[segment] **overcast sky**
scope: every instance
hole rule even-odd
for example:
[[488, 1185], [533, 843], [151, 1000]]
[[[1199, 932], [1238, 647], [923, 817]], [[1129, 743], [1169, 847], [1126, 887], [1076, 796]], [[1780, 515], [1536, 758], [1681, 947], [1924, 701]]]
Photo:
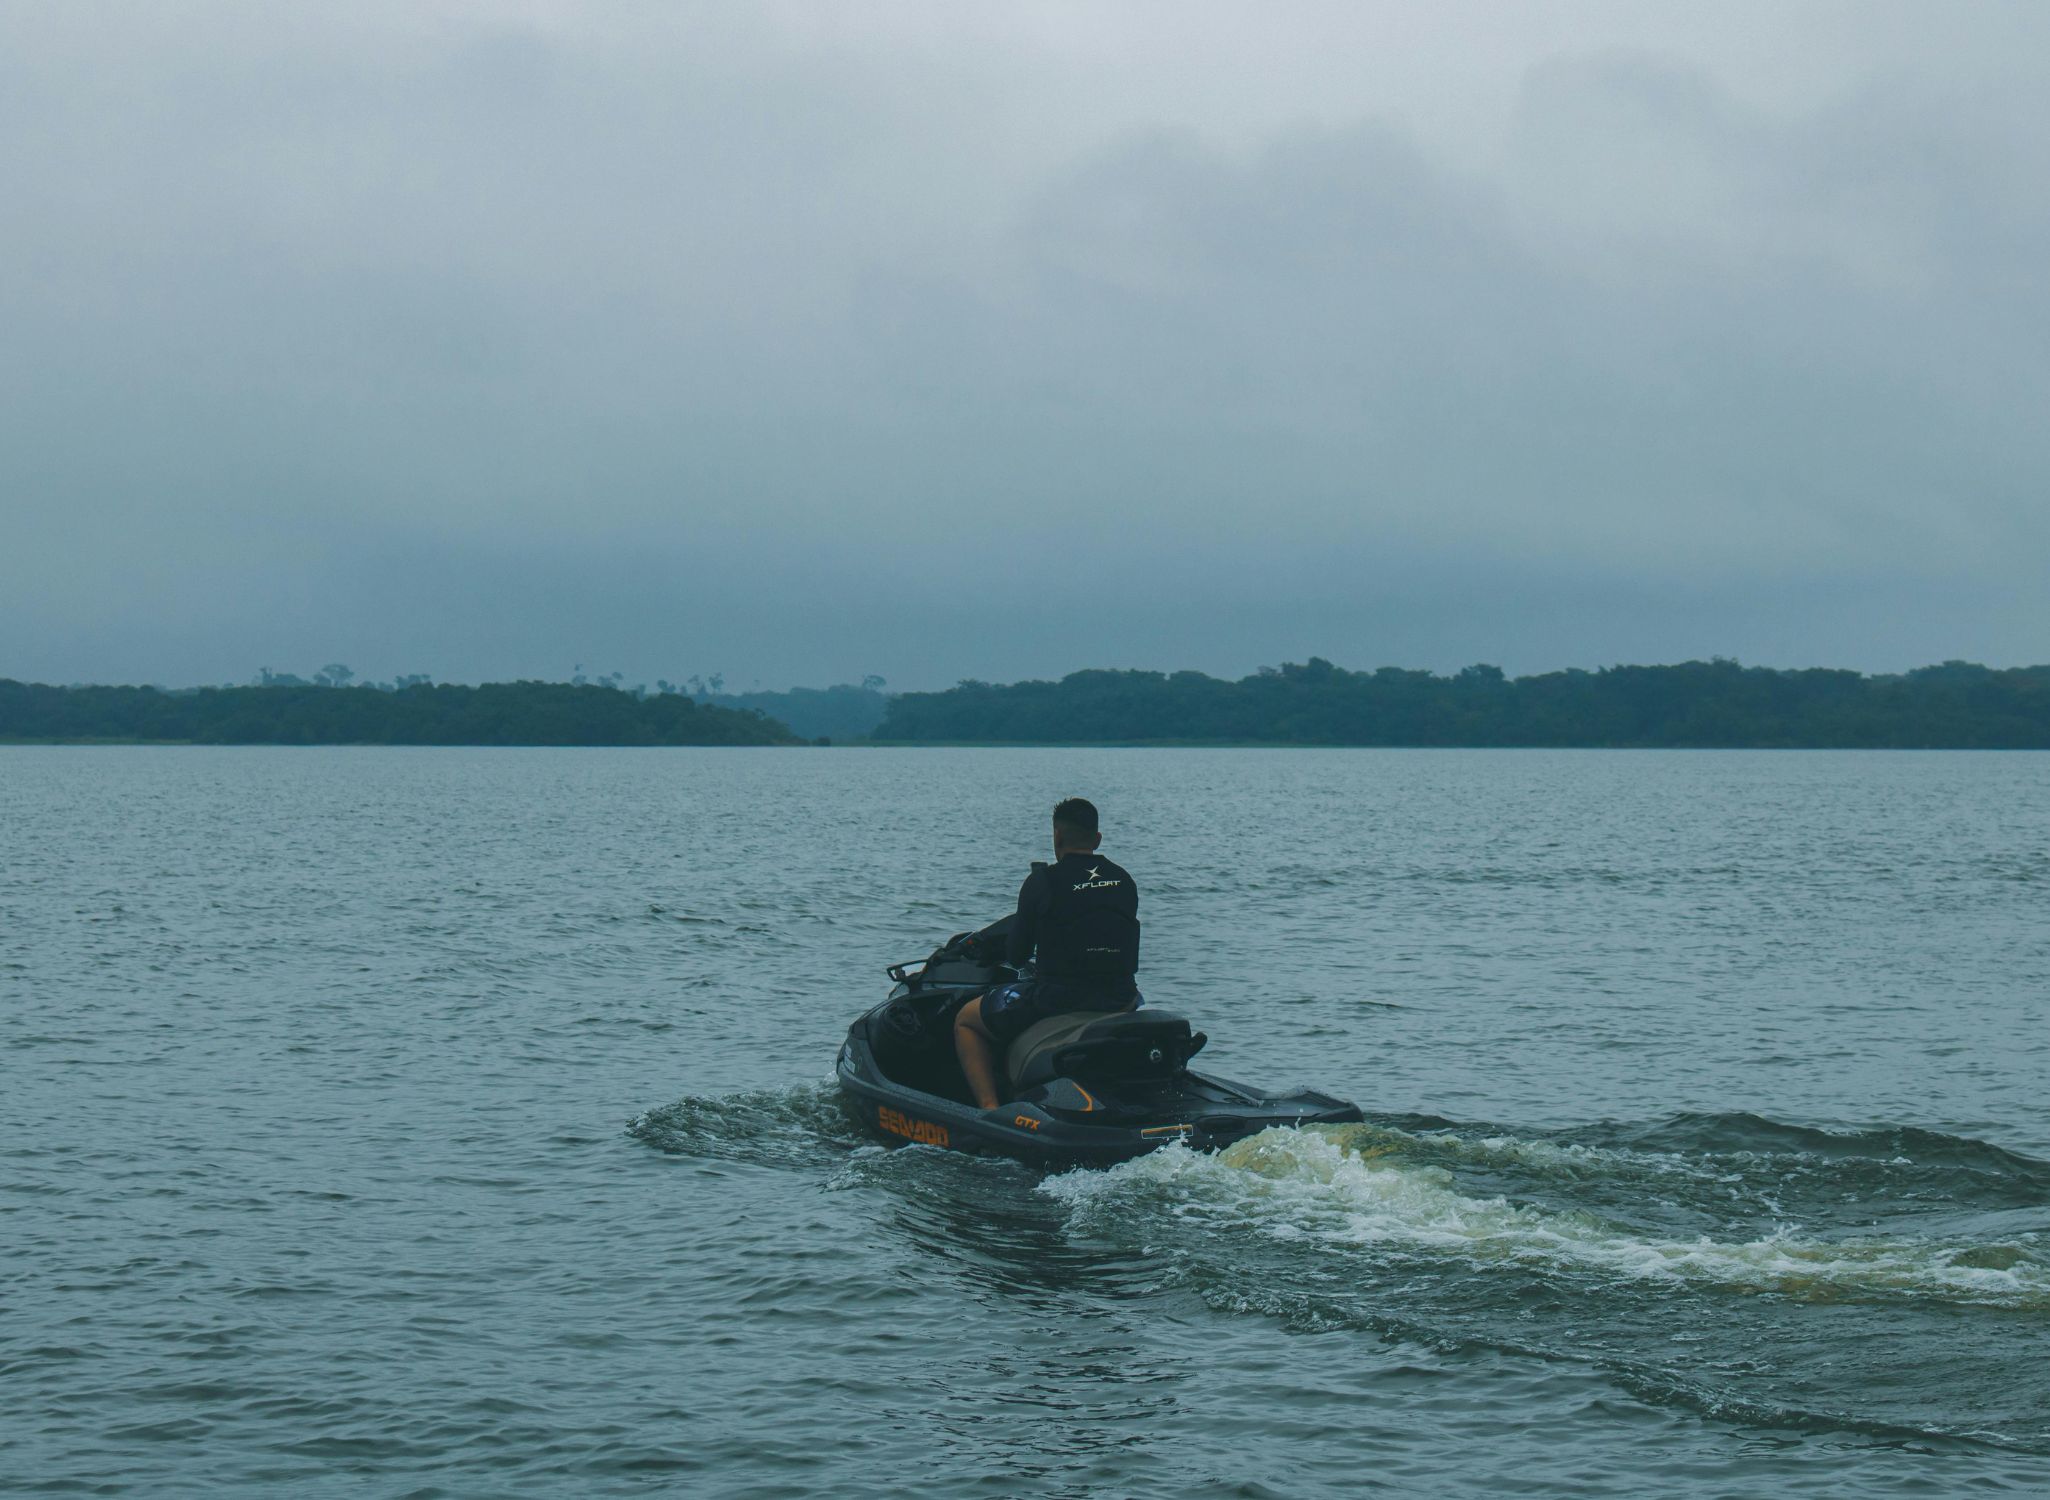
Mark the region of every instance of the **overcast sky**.
[[363, 674], [478, 680], [619, 670], [635, 681], [721, 670], [738, 687], [885, 677], [905, 688], [1126, 665], [1239, 673], [1283, 659], [1524, 671], [1709, 656], [1890, 670], [1958, 656], [2009, 666], [2050, 656], [2050, 5], [1887, 3], [1202, 3], [525, 4], [0, 2], [0, 677], [191, 683], [346, 661]]

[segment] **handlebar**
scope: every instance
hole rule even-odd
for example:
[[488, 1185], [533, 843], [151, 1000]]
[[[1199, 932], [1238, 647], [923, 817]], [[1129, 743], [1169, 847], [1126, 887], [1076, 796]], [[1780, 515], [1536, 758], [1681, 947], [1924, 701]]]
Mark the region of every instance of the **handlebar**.
[[[935, 962], [952, 957], [959, 957], [996, 964], [1001, 960], [1001, 939], [1008, 930], [1009, 915], [986, 928], [953, 934], [931, 954], [923, 958], [887, 965], [884, 972], [895, 983], [906, 983]], [[995, 945], [999, 950], [996, 958], [975, 952], [973, 945], [985, 938], [998, 940]]]

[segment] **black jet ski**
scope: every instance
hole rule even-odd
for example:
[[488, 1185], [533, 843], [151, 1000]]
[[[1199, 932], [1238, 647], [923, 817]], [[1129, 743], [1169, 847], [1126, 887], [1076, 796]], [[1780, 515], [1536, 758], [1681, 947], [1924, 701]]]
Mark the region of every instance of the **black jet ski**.
[[1035, 1024], [1009, 1046], [1002, 1061], [1008, 1102], [991, 1111], [977, 1109], [958, 1065], [953, 1038], [954, 1015], [968, 1000], [1019, 973], [982, 955], [976, 934], [960, 934], [922, 960], [887, 968], [894, 985], [886, 1000], [854, 1021], [837, 1060], [838, 1083], [866, 1127], [886, 1141], [1008, 1155], [1037, 1165], [1112, 1165], [1178, 1140], [1195, 1149], [1214, 1149], [1270, 1127], [1360, 1121], [1357, 1106], [1311, 1090], [1276, 1096], [1187, 1068], [1208, 1039], [1182, 1016], [1149, 1007], [1119, 1012], [1080, 1012], [1054, 1016]]

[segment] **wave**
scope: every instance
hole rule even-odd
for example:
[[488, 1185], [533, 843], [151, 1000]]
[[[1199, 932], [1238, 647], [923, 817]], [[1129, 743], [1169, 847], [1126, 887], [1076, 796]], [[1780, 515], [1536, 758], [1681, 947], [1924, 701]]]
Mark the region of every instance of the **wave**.
[[1825, 1128], [1788, 1124], [1745, 1113], [1680, 1115], [1640, 1125], [1611, 1123], [1529, 1135], [1486, 1123], [1462, 1125], [1433, 1116], [1378, 1117], [1355, 1148], [1365, 1157], [1395, 1154], [1407, 1162], [1449, 1166], [1467, 1174], [1497, 1172], [1506, 1191], [1526, 1182], [1625, 1210], [1633, 1195], [1722, 1217], [1751, 1215], [1833, 1222], [1972, 1211], [2034, 1215], [2050, 1228], [2050, 1164], [1984, 1141], [1906, 1126]]
[[672, 1104], [645, 1111], [626, 1122], [627, 1135], [665, 1154], [779, 1166], [815, 1165], [823, 1150], [842, 1156], [868, 1142], [832, 1083], [819, 1082], [715, 1097], [688, 1096]]
[[[1046, 1180], [1041, 1189], [1068, 1205], [1080, 1221], [1133, 1208], [1157, 1210], [1217, 1229], [1249, 1231], [1267, 1239], [1448, 1258], [1472, 1268], [1499, 1267], [1722, 1288], [1813, 1300], [1894, 1296], [1936, 1297], [1947, 1301], [2050, 1309], [2050, 1263], [2032, 1234], [2004, 1243], [1949, 1242], [1912, 1237], [1817, 1238], [1786, 1229], [1743, 1241], [1663, 1235], [1590, 1213], [1463, 1193], [1443, 1166], [1405, 1164], [1396, 1157], [1385, 1128], [1368, 1125], [1269, 1130], [1211, 1156], [1174, 1146], [1102, 1173], [1072, 1172]], [[1544, 1155], [1561, 1147], [1525, 1142], [1481, 1148]]]
[[1904, 1125], [1829, 1128], [1785, 1123], [1746, 1112], [1722, 1113], [1684, 1113], [1645, 1125], [1604, 1127], [1620, 1143], [1642, 1149], [1687, 1151], [1710, 1154], [1799, 1154], [1834, 1159], [1864, 1159], [1961, 1169], [2016, 1181], [2050, 1193], [2050, 1164], [1985, 1141]]

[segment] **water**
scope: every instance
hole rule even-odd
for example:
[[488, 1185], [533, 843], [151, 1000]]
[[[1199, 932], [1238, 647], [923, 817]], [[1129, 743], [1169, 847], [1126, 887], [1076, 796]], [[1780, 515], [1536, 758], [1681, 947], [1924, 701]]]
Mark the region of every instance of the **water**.
[[[1801, 1489], [1875, 1495], [2050, 1491], [2049, 760], [2046, 756], [1000, 750], [557, 751], [7, 748], [0, 758], [0, 1491], [112, 1493], [1176, 1495], [1749, 1495]], [[1218, 1072], [1357, 1097], [1366, 1125], [1262, 1135], [1213, 1158], [1174, 1149], [1108, 1172], [1057, 1174], [868, 1141], [851, 1129], [827, 1080], [845, 1021], [882, 990], [880, 967], [1006, 908], [1055, 797], [1079, 790], [1104, 806], [1112, 851], [1143, 883], [1148, 996], [1197, 1016]]]

